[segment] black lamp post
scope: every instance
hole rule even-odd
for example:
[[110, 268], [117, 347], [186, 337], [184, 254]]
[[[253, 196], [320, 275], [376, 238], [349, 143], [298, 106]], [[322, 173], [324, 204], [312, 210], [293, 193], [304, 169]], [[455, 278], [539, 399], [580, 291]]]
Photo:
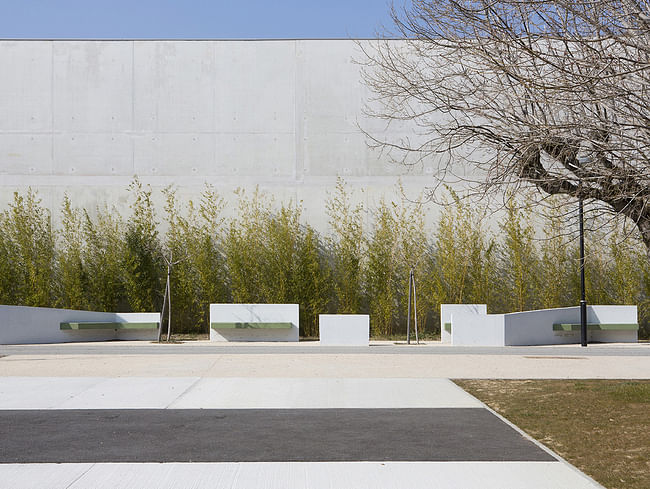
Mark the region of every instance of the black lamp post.
[[583, 201], [582, 197], [579, 197], [579, 235], [580, 257], [580, 271], [581, 289], [580, 312], [581, 336], [581, 347], [587, 347], [587, 306], [585, 296], [585, 277], [584, 266], [585, 262], [584, 249], [584, 237], [583, 214]]

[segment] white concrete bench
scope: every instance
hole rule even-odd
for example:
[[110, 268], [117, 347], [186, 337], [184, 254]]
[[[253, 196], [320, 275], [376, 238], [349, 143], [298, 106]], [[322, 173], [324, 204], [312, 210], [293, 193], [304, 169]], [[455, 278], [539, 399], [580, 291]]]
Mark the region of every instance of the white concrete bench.
[[210, 304], [210, 341], [284, 341], [295, 342], [299, 340], [299, 306], [295, 304]]
[[156, 340], [160, 317], [160, 313], [115, 313], [21, 306], [12, 306], [0, 305], [0, 344], [61, 343], [112, 340], [116, 339], [131, 340]]

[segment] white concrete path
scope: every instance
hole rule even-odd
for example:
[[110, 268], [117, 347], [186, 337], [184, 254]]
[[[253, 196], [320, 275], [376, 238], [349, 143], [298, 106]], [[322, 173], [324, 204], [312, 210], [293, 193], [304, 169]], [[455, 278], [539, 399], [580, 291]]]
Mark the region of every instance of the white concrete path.
[[[541, 358], [529, 355], [485, 355], [281, 354], [193, 355], [192, 354], [138, 355], [83, 354], [55, 355], [11, 355], [0, 359], [0, 409], [178, 409], [316, 408], [485, 408], [483, 404], [443, 377], [546, 378], [647, 378], [650, 358], [646, 357]], [[185, 488], [273, 489], [598, 489], [602, 487], [568, 464], [559, 459], [555, 462], [336, 462], [212, 463], [130, 463], [0, 464], [0, 488], [95, 489]]]
[[3, 489], [32, 489], [36, 488], [59, 489], [189, 489], [453, 489], [596, 489], [601, 487], [562, 462], [298, 462], [283, 463], [252, 463], [84, 464], [0, 464], [0, 479]]
[[482, 403], [447, 379], [385, 379], [245, 378], [218, 378], [180, 377], [170, 378], [158, 377], [112, 378], [0, 377], [0, 409], [184, 409], [249, 409], [336, 408], [459, 408], [482, 407]]

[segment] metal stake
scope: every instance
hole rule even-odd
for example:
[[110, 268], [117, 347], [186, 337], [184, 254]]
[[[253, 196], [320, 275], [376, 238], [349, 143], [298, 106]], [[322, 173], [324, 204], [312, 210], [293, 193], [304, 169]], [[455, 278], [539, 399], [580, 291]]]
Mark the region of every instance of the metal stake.
[[407, 323], [407, 344], [410, 344], [410, 331], [411, 309], [411, 298], [413, 298], [413, 303], [416, 343], [419, 344], [417, 317], [416, 290], [414, 272], [411, 268], [409, 275], [409, 291], [408, 300]]

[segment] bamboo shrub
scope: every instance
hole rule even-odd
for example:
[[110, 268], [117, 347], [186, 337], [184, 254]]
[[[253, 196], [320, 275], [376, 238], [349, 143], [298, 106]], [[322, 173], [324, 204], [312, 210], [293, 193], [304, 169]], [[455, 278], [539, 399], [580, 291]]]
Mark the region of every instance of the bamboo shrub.
[[609, 302], [613, 304], [628, 305], [641, 303], [641, 298], [643, 275], [644, 250], [638, 240], [634, 237], [625, 235], [625, 231], [619, 227], [609, 234], [609, 254], [611, 258], [609, 276], [610, 276], [611, 292]]
[[399, 323], [400, 331], [404, 331], [406, 326], [408, 309], [409, 275], [410, 270], [414, 271], [416, 286], [418, 327], [421, 332], [425, 332], [430, 313], [435, 306], [433, 296], [427, 292], [426, 284], [430, 279], [427, 273], [429, 257], [431, 249], [425, 224], [423, 206], [419, 203], [402, 202], [401, 206], [395, 209], [395, 220], [399, 244], [398, 269], [399, 279], [398, 283], [399, 299]]
[[129, 309], [125, 298], [122, 262], [125, 248], [124, 237], [124, 224], [120, 215], [115, 209], [105, 207], [96, 209], [96, 219], [91, 218], [85, 209], [83, 213], [82, 229], [85, 245], [82, 250], [87, 278], [87, 300], [91, 310], [108, 312], [113, 311], [125, 311]]
[[[201, 194], [196, 223], [190, 231], [198, 238], [193, 241], [194, 246], [191, 250], [189, 257], [195, 271], [195, 277], [200, 291], [199, 302], [203, 317], [202, 323], [208, 325], [210, 303], [222, 303], [230, 301], [229, 279], [227, 273], [225, 257], [222, 244], [222, 235], [225, 220], [222, 215], [225, 205], [224, 199], [219, 196], [212, 186], [206, 184]], [[193, 209], [193, 205], [190, 200], [190, 208]]]
[[190, 256], [194, 254], [195, 240], [200, 238], [196, 232], [196, 219], [194, 209], [190, 201], [186, 214], [181, 208], [176, 197], [176, 192], [171, 186], [162, 190], [165, 197], [165, 213], [167, 224], [167, 230], [163, 251], [166, 261], [162, 263], [164, 274], [167, 270], [167, 262], [170, 262], [170, 279], [171, 317], [175, 332], [200, 332], [203, 315], [200, 306], [201, 291], [198, 283], [195, 279], [196, 274]]
[[152, 192], [150, 188], [145, 188], [136, 177], [129, 187], [133, 201], [131, 205], [132, 213], [126, 224], [124, 254], [122, 262], [123, 268], [123, 274], [126, 296], [131, 309], [136, 312], [157, 311], [162, 302], [163, 264], [155, 211], [151, 198]]
[[265, 255], [264, 244], [264, 235], [265, 221], [271, 213], [267, 203], [263, 202], [259, 190], [257, 188], [249, 199], [243, 190], [235, 191], [238, 198], [238, 215], [229, 222], [224, 244], [227, 268], [230, 279], [232, 298], [234, 303], [251, 303], [264, 302], [263, 284], [264, 278], [263, 264]]
[[60, 237], [60, 249], [58, 255], [57, 305], [64, 308], [83, 310], [89, 308], [89, 303], [87, 295], [89, 278], [83, 260], [85, 244], [82, 222], [82, 213], [80, 209], [74, 208], [67, 194], [65, 193], [61, 210], [62, 218]]
[[15, 191], [13, 201], [3, 213], [0, 221], [2, 238], [0, 265], [3, 273], [1, 297], [5, 303], [30, 306], [51, 307], [54, 303], [54, 288], [56, 263], [55, 236], [52, 229], [49, 211], [43, 208], [36, 192], [29, 188], [24, 196]]
[[540, 265], [540, 274], [536, 292], [541, 308], [563, 307], [577, 304], [579, 299], [579, 288], [576, 288], [576, 278], [579, 273], [579, 264], [576, 260], [575, 252], [572, 252], [572, 246], [577, 247], [577, 241], [575, 246], [569, 237], [564, 214], [559, 206], [553, 205], [545, 219], [543, 228], [544, 236], [540, 243], [541, 260]]
[[365, 271], [365, 279], [371, 322], [371, 329], [373, 333], [381, 335], [392, 335], [399, 317], [400, 293], [399, 286], [404, 281], [400, 279], [400, 269], [399, 262], [400, 254], [397, 224], [391, 208], [382, 200], [379, 205], [374, 222], [374, 229], [368, 240], [367, 249], [367, 265]]
[[327, 262], [324, 247], [318, 235], [309, 225], [302, 229], [297, 249], [296, 263], [297, 267], [295, 275], [294, 294], [295, 301], [300, 305], [300, 321], [301, 333], [305, 336], [318, 336], [318, 314], [332, 312], [333, 290], [331, 272]]
[[525, 209], [519, 209], [515, 201], [510, 199], [506, 208], [506, 217], [501, 223], [501, 230], [504, 237], [502, 249], [503, 275], [505, 289], [503, 293], [507, 309], [511, 311], [523, 311], [535, 308], [537, 299], [535, 295], [536, 285], [539, 278], [539, 262], [534, 241], [534, 231], [530, 222], [530, 212]]
[[326, 207], [331, 233], [328, 242], [331, 252], [336, 302], [336, 310], [340, 313], [362, 313], [364, 262], [363, 257], [365, 253], [364, 244], [363, 214], [365, 209], [361, 203], [353, 205], [350, 195], [346, 187], [344, 180], [339, 177], [334, 191], [329, 197], [326, 203]]

